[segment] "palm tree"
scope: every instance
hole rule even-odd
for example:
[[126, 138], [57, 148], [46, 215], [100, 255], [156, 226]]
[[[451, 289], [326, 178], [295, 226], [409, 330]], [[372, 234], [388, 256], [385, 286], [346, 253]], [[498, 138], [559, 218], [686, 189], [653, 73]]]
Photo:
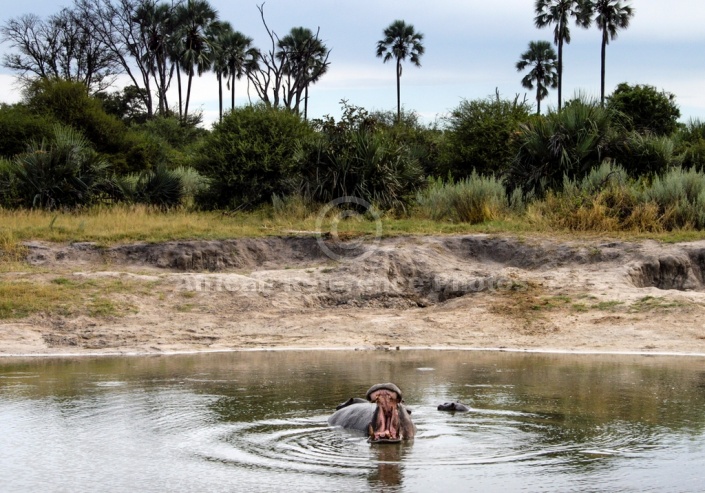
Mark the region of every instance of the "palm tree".
[[291, 32], [279, 40], [278, 46], [279, 50], [276, 55], [278, 59], [283, 60], [284, 73], [289, 77], [289, 100], [294, 99], [294, 109], [299, 112], [301, 99], [304, 98], [304, 118], [307, 118], [308, 89], [310, 84], [315, 84], [327, 71], [329, 65], [328, 58], [330, 51], [320, 39], [310, 29], [302, 27], [291, 28]]
[[401, 63], [408, 57], [413, 64], [420, 68], [420, 58], [424, 53], [425, 49], [422, 44], [423, 34], [415, 32], [413, 25], [408, 25], [402, 20], [396, 20], [384, 30], [384, 39], [378, 41], [376, 53], [377, 57], [383, 58], [384, 64], [394, 58], [396, 61], [397, 99], [397, 121], [401, 121], [400, 84], [400, 80], [402, 73], [402, 67]]
[[561, 111], [562, 101], [563, 61], [563, 43], [569, 44], [571, 40], [570, 34], [569, 23], [571, 17], [575, 17], [577, 26], [588, 27], [590, 23], [590, 15], [589, 11], [585, 6], [586, 1], [576, 0], [536, 0], [535, 5], [535, 23], [536, 27], [541, 28], [554, 24], [554, 41], [558, 48], [557, 68], [558, 74], [558, 111]]
[[169, 88], [173, 72], [169, 68], [169, 50], [170, 38], [173, 33], [173, 8], [167, 4], [158, 4], [154, 1], [148, 0], [139, 4], [134, 15], [134, 21], [138, 23], [142, 30], [142, 36], [145, 37], [148, 49], [143, 61], [148, 68], [156, 84], [159, 103], [159, 112], [163, 116], [168, 110], [167, 92]]
[[227, 69], [228, 80], [227, 84], [231, 91], [231, 111], [235, 106], [235, 81], [240, 79], [257, 65], [258, 50], [252, 46], [253, 39], [238, 31], [234, 31], [224, 36], [221, 40], [221, 48], [224, 52], [227, 63], [228, 71]]
[[209, 25], [217, 20], [217, 13], [206, 0], [187, 0], [187, 2], [178, 6], [176, 14], [179, 34], [181, 39], [182, 49], [180, 56], [181, 65], [188, 75], [186, 98], [183, 117], [184, 121], [188, 116], [188, 110], [193, 77], [196, 72], [200, 76], [211, 67], [213, 46], [208, 34]]
[[596, 14], [595, 19], [597, 26], [602, 32], [601, 57], [601, 103], [604, 107], [605, 93], [605, 76], [606, 54], [606, 47], [610, 39], [613, 40], [617, 38], [619, 29], [626, 29], [629, 25], [630, 20], [634, 13], [634, 9], [629, 5], [623, 5], [620, 0], [587, 0], [584, 8], [589, 9], [590, 15]]
[[558, 82], [556, 61], [557, 57], [556, 53], [549, 41], [531, 41], [529, 44], [529, 49], [521, 55], [521, 59], [516, 65], [517, 71], [522, 71], [528, 66], [533, 67], [530, 71], [521, 81], [523, 87], [530, 89], [534, 89], [534, 82], [536, 86], [537, 114], [540, 114], [541, 108], [541, 102], [548, 94], [548, 87], [556, 88]]
[[211, 62], [211, 66], [217, 77], [219, 93], [219, 121], [222, 121], [223, 111], [223, 89], [222, 85], [223, 77], [228, 74], [229, 68], [227, 56], [223, 44], [225, 38], [234, 32], [230, 22], [212, 22], [208, 27], [206, 31], [207, 37], [212, 50]]
[[213, 58], [213, 69], [216, 73], [219, 86], [219, 100], [220, 118], [222, 122], [223, 110], [223, 104], [222, 83], [223, 77], [228, 77], [227, 85], [231, 92], [231, 111], [235, 106], [235, 80], [240, 78], [253, 68], [253, 61], [256, 65], [256, 49], [251, 46], [253, 40], [238, 31], [234, 31], [229, 22], [214, 22], [209, 29], [209, 34], [214, 51]]

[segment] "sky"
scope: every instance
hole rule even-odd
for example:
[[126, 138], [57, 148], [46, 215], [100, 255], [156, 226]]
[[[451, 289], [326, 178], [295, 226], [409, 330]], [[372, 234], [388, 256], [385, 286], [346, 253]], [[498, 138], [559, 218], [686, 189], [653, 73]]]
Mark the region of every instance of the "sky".
[[[303, 26], [315, 31], [320, 28], [320, 37], [331, 50], [329, 71], [310, 91], [309, 116], [314, 118], [326, 115], [340, 116], [341, 100], [371, 110], [396, 110], [395, 66], [375, 56], [376, 42], [382, 38], [384, 28], [397, 19], [402, 19], [424, 35], [425, 52], [419, 69], [406, 62], [401, 80], [402, 107], [418, 112], [424, 122], [431, 123], [445, 115], [462, 101], [493, 96], [497, 90], [502, 97], [513, 99], [517, 95], [535, 104], [534, 94], [521, 86], [522, 73], [517, 72], [515, 65], [532, 40], [553, 40], [552, 28], [537, 29], [534, 25], [534, 0], [357, 0], [353, 2], [337, 0], [267, 0], [264, 7], [267, 24], [281, 37], [293, 27]], [[693, 117], [705, 120], [705, 6], [701, 0], [627, 0], [635, 10], [631, 25], [607, 46], [606, 88], [608, 95], [621, 82], [651, 85], [674, 94], [684, 122]], [[564, 48], [564, 100], [579, 92], [599, 99], [601, 32], [594, 26], [587, 30], [571, 25], [572, 42]], [[255, 47], [267, 48], [269, 40], [256, 8], [260, 2], [249, 0], [209, 0], [222, 20], [230, 21], [234, 28], [253, 38]], [[218, 118], [218, 85], [214, 74], [208, 73], [194, 80], [192, 103], [202, 111], [206, 128]], [[0, 14], [0, 23], [29, 12], [45, 17], [71, 5], [70, 0], [24, 0], [20, 2], [5, 2]], [[0, 67], [0, 102], [13, 103], [20, 99], [12, 71]], [[236, 85], [236, 105], [247, 104], [247, 84], [244, 79]], [[553, 89], [541, 107], [557, 105], [557, 91]], [[0, 56], [12, 49], [6, 44], [0, 44]]]

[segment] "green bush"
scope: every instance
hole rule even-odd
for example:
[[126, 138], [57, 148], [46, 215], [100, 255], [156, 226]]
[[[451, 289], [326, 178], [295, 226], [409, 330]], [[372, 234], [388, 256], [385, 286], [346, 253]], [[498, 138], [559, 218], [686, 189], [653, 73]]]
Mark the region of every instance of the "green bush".
[[625, 128], [645, 134], [653, 134], [659, 136], [669, 136], [677, 129], [680, 112], [675, 102], [675, 95], [663, 91], [659, 91], [653, 86], [639, 84], [632, 86], [622, 82], [608, 98], [608, 106], [620, 115], [627, 116], [623, 121]]
[[643, 134], [636, 132], [630, 132], [614, 149], [612, 155], [626, 170], [633, 177], [648, 175], [660, 174], [675, 166], [679, 166], [681, 160], [676, 154], [673, 140], [666, 136], [657, 136], [650, 134]]
[[470, 101], [464, 100], [444, 119], [446, 126], [445, 137], [440, 155], [440, 162], [435, 176], [451, 176], [458, 178], [469, 177], [474, 169], [481, 174], [501, 174], [505, 172], [514, 157], [514, 152], [510, 144], [520, 125], [528, 120], [531, 108], [525, 101], [519, 101], [518, 97], [513, 100], [502, 100], [497, 93], [496, 97]]
[[13, 171], [13, 166], [11, 161], [1, 158], [0, 159], [0, 208], [12, 208], [17, 205], [18, 201], [16, 182]]
[[417, 201], [420, 213], [437, 221], [443, 220], [474, 224], [497, 219], [506, 213], [509, 205], [507, 195], [502, 181], [493, 176], [484, 177], [473, 171], [470, 176], [457, 182], [449, 181], [444, 183], [441, 179], [430, 179], [427, 188], [417, 193]]
[[31, 84], [25, 91], [25, 101], [32, 114], [48, 116], [61, 123], [79, 130], [91, 143], [95, 150], [101, 153], [114, 154], [125, 150], [125, 144], [124, 140], [127, 130], [126, 125], [116, 117], [105, 112], [99, 99], [89, 96], [83, 83], [60, 80], [39, 79]]
[[223, 121], [215, 125], [211, 133], [202, 142], [198, 149], [197, 170], [211, 182], [209, 189], [196, 198], [203, 207], [229, 208], [253, 207], [270, 200], [273, 194], [288, 195], [301, 180], [301, 165], [295, 158], [295, 153], [303, 141], [312, 135], [312, 130], [300, 117], [289, 111], [256, 105], [236, 109], [224, 116]]
[[674, 136], [678, 155], [682, 165], [685, 168], [694, 168], [700, 171], [705, 171], [705, 123], [697, 119], [691, 119], [688, 123], [681, 128]]
[[426, 125], [421, 123], [419, 115], [415, 112], [410, 112], [402, 109], [401, 116], [401, 121], [397, 121], [397, 111], [373, 111], [369, 116], [376, 121], [375, 128], [387, 135], [393, 141], [408, 147], [411, 158], [417, 160], [424, 174], [434, 176], [445, 172], [439, 169], [440, 156], [445, 142], [445, 132], [438, 127], [437, 123]]
[[131, 202], [156, 206], [162, 208], [171, 208], [181, 205], [186, 195], [182, 173], [170, 170], [163, 166], [158, 166], [153, 170], [147, 170], [137, 174], [131, 174], [119, 179], [118, 183], [123, 196], [127, 200]]
[[38, 115], [31, 112], [25, 105], [19, 104], [12, 105], [0, 104], [0, 157], [5, 157], [10, 158], [15, 155], [26, 151], [31, 141], [40, 141], [45, 138], [49, 138], [52, 134], [52, 129], [55, 122], [52, 117], [44, 115]]
[[16, 187], [19, 204], [26, 207], [50, 209], [69, 208], [93, 204], [102, 199], [113, 199], [120, 194], [110, 177], [111, 173], [107, 162], [103, 160], [91, 149], [88, 141], [78, 132], [70, 127], [56, 125], [53, 140], [32, 143], [27, 152], [16, 156], [12, 162], [10, 169]]
[[520, 188], [526, 192], [534, 191], [540, 195], [550, 189], [560, 192], [566, 176], [569, 180], [580, 180], [614, 152], [620, 138], [620, 130], [615, 128], [614, 114], [611, 110], [602, 108], [598, 102], [579, 99], [573, 101], [560, 112], [551, 111], [546, 117], [534, 117], [527, 123], [521, 125], [516, 140], [518, 149], [506, 176], [510, 188]]
[[405, 210], [422, 179], [422, 171], [412, 146], [408, 145], [400, 136], [400, 127], [390, 127], [382, 124], [362, 108], [345, 105], [342, 119], [337, 123], [331, 118], [316, 122], [318, 134], [303, 145], [297, 155], [303, 170], [302, 192], [310, 201], [327, 202], [345, 196], [355, 196], [386, 210]]

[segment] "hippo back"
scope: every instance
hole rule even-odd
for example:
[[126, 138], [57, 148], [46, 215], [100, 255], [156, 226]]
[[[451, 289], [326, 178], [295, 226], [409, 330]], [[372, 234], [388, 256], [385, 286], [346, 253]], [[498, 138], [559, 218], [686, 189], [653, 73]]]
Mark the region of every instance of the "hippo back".
[[370, 403], [355, 403], [340, 409], [328, 418], [329, 425], [334, 426], [339, 426], [344, 428], [357, 430], [366, 433], [371, 422], [377, 405]]

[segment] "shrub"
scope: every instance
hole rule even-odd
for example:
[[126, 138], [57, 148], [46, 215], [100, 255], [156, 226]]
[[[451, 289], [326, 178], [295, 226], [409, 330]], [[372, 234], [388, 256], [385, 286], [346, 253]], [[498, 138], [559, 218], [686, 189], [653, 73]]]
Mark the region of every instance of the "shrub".
[[386, 210], [394, 209], [401, 210], [405, 209], [421, 181], [422, 171], [408, 146], [395, 141], [387, 135], [377, 130], [362, 127], [344, 129], [341, 134], [331, 130], [327, 130], [309, 142], [299, 155], [302, 166], [306, 171], [304, 175], [303, 188], [304, 195], [313, 201], [326, 202], [345, 196], [355, 196]]
[[494, 176], [484, 177], [473, 171], [470, 176], [455, 182], [451, 180], [445, 183], [440, 179], [430, 179], [427, 188], [417, 193], [417, 203], [422, 214], [434, 220], [446, 220], [474, 224], [497, 219], [507, 212], [509, 204], [503, 183]]
[[614, 112], [603, 108], [596, 101], [588, 101], [583, 98], [575, 100], [560, 112], [551, 111], [546, 117], [536, 117], [521, 125], [517, 137], [518, 150], [507, 173], [507, 181], [511, 188], [521, 188], [526, 192], [534, 191], [540, 195], [548, 189], [560, 191], [566, 177], [570, 180], [580, 180], [610, 155], [619, 137], [618, 132], [613, 128]]
[[185, 196], [184, 184], [181, 173], [170, 170], [163, 166], [159, 166], [152, 170], [147, 170], [137, 174], [127, 175], [119, 180], [119, 185], [124, 198], [131, 202], [156, 206], [163, 208], [175, 207], [181, 204]]
[[10, 170], [15, 181], [19, 203], [26, 207], [51, 209], [62, 208], [71, 208], [92, 204], [103, 198], [115, 198], [118, 191], [110, 177], [109, 164], [98, 156], [91, 148], [87, 139], [74, 129], [57, 125], [54, 130], [54, 136], [51, 142], [32, 143], [27, 152], [16, 156], [13, 161]]
[[644, 193], [646, 200], [651, 201], [657, 205], [663, 218], [664, 227], [671, 229], [693, 227], [700, 229], [705, 228], [705, 174], [692, 169], [688, 170], [676, 168], [654, 179], [650, 187]]
[[79, 130], [91, 143], [98, 152], [113, 154], [124, 150], [124, 138], [127, 131], [126, 125], [114, 116], [106, 113], [103, 109], [99, 99], [89, 96], [85, 87], [82, 83], [63, 80], [57, 80], [39, 79], [31, 84], [25, 91], [25, 100], [29, 109], [36, 115], [47, 115], [61, 123]]
[[496, 97], [470, 101], [464, 100], [444, 118], [446, 129], [437, 175], [442, 176], [450, 175], [456, 178], [469, 177], [474, 169], [481, 174], [501, 174], [506, 171], [512, 160], [514, 153], [510, 144], [520, 125], [528, 120], [531, 108], [525, 101], [519, 101], [518, 96], [513, 100], [503, 100], [497, 93]]
[[677, 149], [676, 152], [684, 168], [694, 168], [700, 171], [705, 171], [705, 122], [695, 119], [691, 119], [687, 124], [683, 126], [675, 136], [675, 140]]
[[631, 176], [636, 177], [647, 175], [661, 174], [671, 168], [680, 164], [680, 159], [676, 154], [673, 140], [666, 136], [645, 135], [637, 132], [630, 132], [615, 148], [612, 154]]
[[553, 228], [580, 231], [617, 231], [624, 230], [657, 231], [661, 229], [655, 208], [648, 204], [643, 203], [639, 185], [630, 179], [623, 168], [606, 161], [592, 170], [581, 180], [572, 180], [566, 177], [561, 192], [549, 192], [543, 201], [533, 205]]
[[0, 159], [0, 208], [13, 208], [18, 202], [16, 182], [12, 168], [13, 168], [11, 161], [1, 158]]
[[0, 155], [9, 158], [15, 155], [26, 151], [31, 141], [40, 141], [45, 138], [49, 138], [52, 134], [52, 129], [55, 122], [50, 116], [46, 116], [34, 114], [25, 106], [21, 104], [10, 105], [0, 104]]
[[675, 95], [663, 91], [659, 91], [653, 86], [639, 84], [632, 86], [626, 83], [620, 83], [608, 99], [608, 106], [615, 111], [627, 117], [624, 121], [625, 128], [641, 133], [652, 134], [659, 136], [669, 136], [677, 129], [680, 112], [675, 102]]
[[302, 166], [295, 158], [295, 153], [301, 142], [312, 134], [310, 127], [296, 115], [289, 111], [258, 105], [238, 108], [224, 116], [222, 122], [215, 125], [211, 134], [204, 139], [198, 150], [197, 170], [212, 182], [210, 188], [196, 199], [205, 207], [233, 208], [252, 207], [270, 200], [273, 194], [285, 195], [292, 191], [300, 180]]

